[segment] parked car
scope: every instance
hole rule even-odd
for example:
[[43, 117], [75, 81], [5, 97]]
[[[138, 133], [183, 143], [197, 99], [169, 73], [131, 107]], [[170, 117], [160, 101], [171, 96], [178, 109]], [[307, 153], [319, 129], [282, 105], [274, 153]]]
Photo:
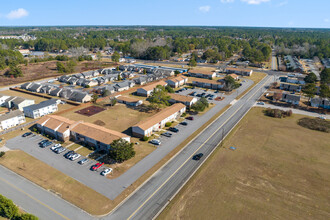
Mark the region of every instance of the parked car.
[[102, 176], [105, 176], [111, 173], [112, 173], [112, 168], [108, 168], [104, 169], [101, 173]]
[[197, 154], [193, 156], [193, 160], [200, 160], [203, 155], [203, 153], [198, 153], [200, 154]]
[[53, 144], [51, 141], [47, 141], [45, 142], [40, 146], [43, 148], [44, 148]]
[[64, 153], [64, 156], [65, 158], [69, 159], [70, 156], [75, 153], [73, 150], [68, 151], [65, 155]]
[[264, 105], [266, 103], [262, 102], [257, 102], [258, 105]]
[[185, 119], [189, 120], [194, 120], [194, 117], [190, 116]]
[[26, 137], [32, 135], [32, 132], [26, 132], [28, 133], [24, 133], [22, 136], [22, 137]]
[[83, 159], [79, 161], [78, 160], [78, 164], [82, 165], [83, 164], [84, 164], [89, 161], [87, 158], [85, 158]]
[[66, 148], [62, 147], [60, 147], [54, 150], [54, 152], [58, 154], [62, 153], [62, 152], [66, 151]]
[[92, 171], [96, 171], [105, 163], [97, 163], [93, 165], [92, 164], [91, 169]]
[[171, 133], [167, 132], [160, 134], [166, 137], [171, 137], [173, 135]]
[[161, 143], [161, 141], [157, 139], [152, 139], [149, 143], [156, 145], [160, 145]]
[[62, 146], [60, 145], [62, 144], [57, 144], [53, 145], [50, 149], [54, 151], [56, 149]]
[[70, 157], [70, 160], [74, 161], [75, 160], [81, 157], [81, 155], [77, 153], [76, 153]]
[[40, 143], [39, 141], [39, 145], [41, 145], [48, 141], [49, 140], [44, 139], [46, 140], [42, 140]]
[[196, 92], [192, 92], [191, 94], [190, 92], [190, 96], [195, 96], [196, 94]]
[[189, 124], [186, 122], [182, 122], [179, 124], [186, 126]]
[[170, 127], [168, 130], [176, 133], [179, 132], [179, 129], [174, 127]]

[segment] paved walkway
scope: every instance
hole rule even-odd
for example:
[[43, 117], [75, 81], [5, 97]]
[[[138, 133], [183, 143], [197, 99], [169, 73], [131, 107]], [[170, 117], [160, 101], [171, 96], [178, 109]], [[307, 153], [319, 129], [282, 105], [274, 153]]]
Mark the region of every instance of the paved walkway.
[[262, 105], [254, 104], [254, 107], [260, 107], [267, 108], [278, 109], [287, 111], [291, 109], [294, 114], [299, 114], [313, 117], [317, 117], [321, 116], [327, 118], [325, 119], [330, 119], [330, 115], [321, 114], [313, 112], [306, 111], [298, 109], [287, 107], [283, 107], [270, 104], [266, 104]]

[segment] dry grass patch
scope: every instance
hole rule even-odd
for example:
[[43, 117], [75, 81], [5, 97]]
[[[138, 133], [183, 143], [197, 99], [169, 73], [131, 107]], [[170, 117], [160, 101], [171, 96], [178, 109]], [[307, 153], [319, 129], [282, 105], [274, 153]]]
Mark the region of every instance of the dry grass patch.
[[15, 172], [46, 189], [55, 192], [64, 199], [93, 215], [99, 215], [104, 214], [110, 211], [113, 205], [111, 200], [84, 185], [72, 178], [64, 174], [50, 166], [42, 162], [22, 151], [10, 151], [2, 158], [0, 158], [0, 164]]
[[[153, 115], [152, 113], [148, 113], [140, 112], [136, 110], [129, 108], [122, 104], [117, 104], [112, 107], [108, 107], [106, 110], [89, 117], [80, 114], [74, 113], [78, 109], [61, 114], [61, 116], [69, 118], [69, 119], [77, 121], [82, 120], [86, 122], [93, 123], [98, 120], [105, 123], [104, 127], [121, 132], [125, 131], [125, 130], [143, 120]], [[86, 107], [82, 107], [81, 109]]]
[[[224, 141], [223, 148], [218, 148], [215, 152], [170, 204], [159, 217], [159, 219], [330, 219], [330, 202], [328, 194], [330, 187], [329, 183], [330, 151], [329, 147], [330, 136], [325, 133], [307, 129], [297, 125], [297, 120], [303, 116], [296, 115], [282, 120], [264, 116], [260, 108], [253, 108]], [[227, 148], [234, 145], [238, 150], [232, 151]]]
[[88, 148], [83, 146], [83, 147], [76, 151], [76, 153], [80, 154], [81, 155], [87, 157], [91, 152], [92, 154], [93, 150], [91, 150]]

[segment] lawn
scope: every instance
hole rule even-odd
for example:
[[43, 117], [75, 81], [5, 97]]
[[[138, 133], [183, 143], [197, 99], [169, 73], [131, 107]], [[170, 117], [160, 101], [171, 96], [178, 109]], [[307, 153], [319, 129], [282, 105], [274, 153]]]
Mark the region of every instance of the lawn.
[[75, 113], [75, 111], [85, 108], [85, 107], [80, 108], [73, 111], [71, 111], [61, 114], [61, 116], [69, 118], [69, 119], [77, 121], [82, 120], [86, 122], [93, 123], [98, 121], [102, 121], [105, 125], [102, 125], [107, 128], [121, 132], [126, 130], [140, 121], [145, 119], [153, 115], [153, 113], [146, 113], [131, 109], [122, 104], [117, 104], [112, 107], [106, 107], [107, 109], [99, 113], [89, 117], [79, 114]]
[[[330, 161], [330, 136], [326, 133], [310, 130], [297, 125], [297, 120], [305, 116], [297, 115], [283, 119], [277, 119], [264, 116], [261, 109], [253, 108], [224, 141], [223, 148], [218, 148], [214, 153], [174, 199], [158, 218], [161, 219], [330, 219], [329, 185], [330, 179], [329, 173]], [[233, 145], [237, 148], [234, 152], [228, 148]]]
[[90, 149], [86, 147], [83, 147], [81, 148], [75, 152], [80, 154], [81, 154], [81, 155], [86, 157], [88, 155], [94, 151], [92, 150], [90, 150]]
[[0, 158], [0, 163], [6, 167], [19, 174], [47, 190], [55, 192], [64, 199], [93, 215], [99, 215], [104, 214], [110, 211], [113, 205], [111, 200], [93, 190], [50, 166], [42, 162], [22, 151], [10, 151], [2, 158]]

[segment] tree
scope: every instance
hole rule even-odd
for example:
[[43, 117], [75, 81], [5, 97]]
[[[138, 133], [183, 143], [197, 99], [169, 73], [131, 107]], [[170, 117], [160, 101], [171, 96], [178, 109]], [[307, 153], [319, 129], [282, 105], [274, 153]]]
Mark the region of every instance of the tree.
[[320, 76], [322, 85], [323, 84], [329, 84], [330, 82], [330, 68], [325, 68], [321, 73]]
[[93, 94], [92, 97], [91, 101], [92, 103], [96, 103], [99, 97], [98, 94]]
[[21, 68], [19, 66], [11, 65], [9, 69], [9, 70], [6, 71], [5, 75], [11, 77], [17, 78], [18, 77], [23, 77], [23, 74]]
[[119, 62], [120, 56], [120, 54], [116, 51], [115, 51], [112, 56], [113, 57], [111, 57], [113, 62]]
[[169, 105], [168, 101], [169, 101], [171, 97], [169, 96], [167, 91], [164, 86], [158, 85], [157, 85], [152, 94], [147, 100], [152, 104], [163, 105]]
[[165, 88], [168, 93], [174, 93], [175, 92], [173, 88], [171, 86], [167, 85]]
[[16, 205], [9, 199], [1, 195], [0, 196], [0, 216], [10, 219], [14, 218], [18, 213], [18, 209]]
[[122, 79], [120, 74], [119, 72], [117, 79], [119, 81], [123, 80]]
[[38, 220], [38, 217], [35, 216], [31, 214], [25, 213], [23, 214], [22, 214], [19, 216], [14, 219], [16, 220]]
[[112, 93], [108, 90], [104, 90], [104, 92], [102, 94], [103, 97], [110, 96], [111, 94]]
[[135, 151], [133, 147], [134, 145], [133, 143], [129, 143], [129, 142], [123, 139], [117, 139], [119, 140], [114, 140], [110, 145], [111, 147], [109, 151], [109, 156], [117, 162], [121, 163], [122, 162], [131, 158], [135, 156]]
[[97, 60], [100, 61], [102, 59], [102, 55], [100, 51], [99, 50], [96, 54]]
[[74, 60], [70, 60], [67, 62], [66, 73], [71, 73], [75, 72], [75, 67], [77, 64]]
[[330, 98], [330, 90], [329, 86], [325, 84], [321, 84], [320, 87], [320, 95], [318, 95], [322, 98]]
[[232, 90], [237, 88], [241, 85], [237, 82], [236, 82], [234, 78], [228, 75], [224, 78], [225, 83], [225, 87], [228, 91], [232, 91]]
[[110, 106], [115, 106], [117, 102], [117, 99], [112, 97], [110, 99]]
[[302, 91], [309, 99], [310, 102], [310, 99], [314, 97], [317, 90], [316, 87], [314, 83], [308, 83], [310, 84], [306, 84], [302, 90]]
[[177, 70], [174, 71], [175, 76], [176, 76], [181, 73]]
[[204, 97], [201, 98], [195, 103], [191, 106], [191, 109], [195, 110], [193, 111], [201, 112], [205, 110], [205, 108], [209, 107], [209, 104], [206, 98]]
[[308, 74], [304, 79], [305, 82], [308, 83], [315, 83], [317, 80], [317, 76], [312, 72]]
[[188, 65], [188, 66], [192, 67], [196, 67], [197, 65], [197, 64], [196, 60], [192, 57], [189, 62]]

